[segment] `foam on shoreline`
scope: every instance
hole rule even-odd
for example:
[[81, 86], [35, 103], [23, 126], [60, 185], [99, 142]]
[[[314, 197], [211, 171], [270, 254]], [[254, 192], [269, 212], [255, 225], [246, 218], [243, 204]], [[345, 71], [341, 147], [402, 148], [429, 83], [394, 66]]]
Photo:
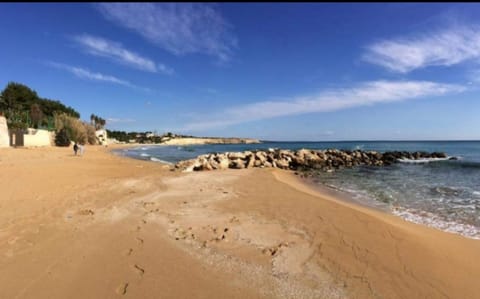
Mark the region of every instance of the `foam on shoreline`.
[[400, 217], [405, 220], [411, 222], [424, 225], [441, 230], [446, 232], [458, 234], [468, 238], [480, 240], [480, 229], [472, 225], [459, 223], [458, 222], [445, 220], [434, 214], [429, 212], [412, 209], [408, 209], [399, 207], [397, 207], [392, 210], [393, 214]]
[[164, 160], [159, 159], [154, 157], [150, 157], [150, 161], [161, 163], [167, 164], [169, 165], [173, 165], [172, 163]]
[[426, 163], [442, 161], [446, 161], [452, 159], [452, 157], [450, 156], [448, 156], [444, 158], [428, 158], [410, 159], [405, 158], [399, 159], [397, 159], [398, 162], [405, 163], [410, 163], [415, 164]]

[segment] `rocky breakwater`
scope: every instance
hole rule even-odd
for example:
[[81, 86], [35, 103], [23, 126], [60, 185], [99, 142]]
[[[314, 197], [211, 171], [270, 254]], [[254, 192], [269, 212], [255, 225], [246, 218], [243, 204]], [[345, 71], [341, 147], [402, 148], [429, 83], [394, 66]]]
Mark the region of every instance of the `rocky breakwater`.
[[296, 170], [308, 170], [315, 169], [329, 172], [338, 169], [363, 165], [379, 166], [390, 165], [401, 160], [413, 161], [417, 160], [440, 159], [450, 159], [445, 153], [437, 152], [430, 153], [422, 152], [393, 151], [382, 153], [374, 151], [362, 151], [358, 150], [352, 151], [334, 149], [322, 150], [314, 150], [302, 149], [294, 151], [290, 150], [273, 149], [265, 150], [238, 152], [216, 153], [202, 155], [194, 159], [178, 162], [174, 168], [186, 171], [217, 170], [232, 168], [233, 169], [240, 169], [257, 167], [264, 168], [272, 167], [276, 168]]

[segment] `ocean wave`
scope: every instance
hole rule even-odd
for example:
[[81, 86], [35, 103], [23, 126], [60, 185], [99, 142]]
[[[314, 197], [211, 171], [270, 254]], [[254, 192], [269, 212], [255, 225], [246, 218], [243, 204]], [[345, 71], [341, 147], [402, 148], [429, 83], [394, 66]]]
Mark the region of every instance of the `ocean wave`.
[[361, 145], [357, 145], [353, 148], [356, 150], [363, 150], [364, 148], [364, 144], [359, 144]]
[[398, 162], [404, 163], [408, 163], [417, 164], [435, 162], [442, 161], [446, 161], [451, 159], [452, 157], [449, 156], [445, 158], [430, 158], [412, 159], [403, 158], [401, 159], [397, 159]]
[[163, 163], [167, 164], [171, 164], [173, 163], [163, 160], [153, 157], [150, 157], [150, 161]]
[[145, 157], [149, 157], [150, 155], [145, 153], [141, 153], [140, 156]]
[[183, 151], [190, 152], [194, 152], [195, 150], [196, 149], [191, 146], [178, 146], [177, 149]]
[[398, 207], [393, 209], [393, 214], [398, 216], [402, 218], [407, 221], [428, 226], [434, 228], [447, 232], [458, 234], [468, 238], [476, 239], [480, 239], [480, 228], [472, 225], [441, 219], [439, 216], [429, 212], [412, 209], [407, 209]]

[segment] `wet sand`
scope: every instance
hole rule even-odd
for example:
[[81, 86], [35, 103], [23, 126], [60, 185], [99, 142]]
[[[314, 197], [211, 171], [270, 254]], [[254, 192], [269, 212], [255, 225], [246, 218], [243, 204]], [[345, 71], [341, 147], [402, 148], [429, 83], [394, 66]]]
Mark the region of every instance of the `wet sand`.
[[0, 298], [475, 298], [480, 291], [477, 281], [480, 273], [480, 242], [407, 222], [397, 217], [340, 200], [329, 194], [310, 188], [290, 172], [268, 169], [231, 170], [193, 173], [172, 172], [166, 165], [116, 156], [101, 146], [89, 146], [82, 157], [74, 156], [71, 148], [0, 149]]

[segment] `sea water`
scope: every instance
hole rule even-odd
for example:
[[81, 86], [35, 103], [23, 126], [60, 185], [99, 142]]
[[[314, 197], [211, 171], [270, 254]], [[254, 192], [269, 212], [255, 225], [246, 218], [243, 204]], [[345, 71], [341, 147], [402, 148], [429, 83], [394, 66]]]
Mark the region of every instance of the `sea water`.
[[315, 173], [313, 182], [347, 193], [357, 201], [370, 205], [382, 206], [386, 210], [407, 220], [472, 238], [480, 239], [480, 141], [397, 141], [393, 142], [373, 141], [350, 141], [348, 142], [264, 142], [260, 144], [232, 144], [173, 146], [154, 145], [139, 147], [118, 151], [123, 155], [139, 159], [161, 162], [172, 163], [197, 157], [198, 155], [215, 152], [232, 152], [249, 150], [275, 148], [296, 150], [301, 148], [314, 149], [326, 149], [333, 148], [347, 150], [373, 150], [382, 152], [389, 151], [412, 151], [445, 152], [450, 156], [455, 156], [459, 160], [447, 161], [424, 160], [415, 162], [405, 161], [385, 167], [363, 166], [339, 170], [331, 173], [321, 172]]

